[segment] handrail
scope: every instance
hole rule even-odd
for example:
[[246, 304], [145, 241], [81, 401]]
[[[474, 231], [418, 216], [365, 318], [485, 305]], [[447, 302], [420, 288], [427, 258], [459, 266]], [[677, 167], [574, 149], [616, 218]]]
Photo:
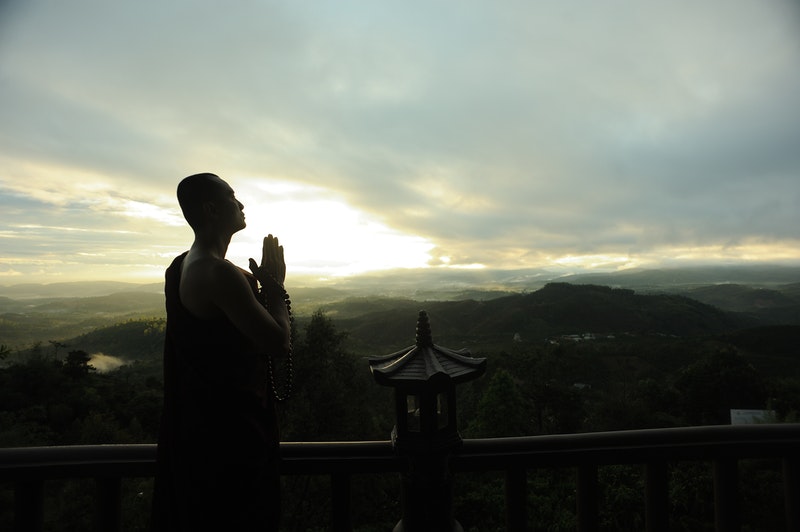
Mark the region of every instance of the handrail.
[[100, 476], [147, 477], [155, 475], [156, 444], [110, 444], [100, 445], [49, 446], [5, 448], [0, 448], [0, 480], [81, 478], [90, 478]]
[[[765, 424], [759, 425], [686, 427], [571, 434], [544, 435], [506, 438], [466, 439], [452, 462], [457, 470], [502, 469], [510, 465], [532, 467], [563, 465], [642, 463], [654, 460], [709, 459], [729, 456], [740, 458], [800, 453], [800, 424]], [[111, 474], [123, 476], [152, 476], [155, 471], [156, 444], [114, 444], [110, 445], [90, 445], [0, 448], [0, 479], [33, 478], [85, 478]], [[281, 442], [282, 472], [286, 474], [336, 472], [392, 472], [400, 469], [390, 441]]]
[[764, 424], [760, 425], [727, 425], [650, 429], [524, 437], [465, 440], [461, 451], [455, 458], [455, 467], [466, 470], [475, 469], [501, 469], [510, 465], [532, 467], [567, 465], [587, 465], [647, 463], [656, 460], [707, 460], [726, 457], [745, 458], [797, 454], [800, 450], [800, 424]]
[[[715, 495], [718, 501], [717, 524], [736, 523], [735, 502], [731, 507], [731, 479], [736, 477], [736, 460], [743, 458], [771, 457], [783, 460], [787, 530], [800, 530], [800, 424], [711, 426], [466, 440], [450, 462], [454, 471], [506, 471], [507, 487], [507, 518], [510, 530], [523, 530], [525, 525], [526, 470], [544, 467], [577, 467], [579, 530], [596, 530], [597, 466], [613, 464], [644, 464], [646, 475], [648, 530], [664, 530], [667, 517], [665, 463], [685, 460], [700, 460], [713, 462], [715, 475]], [[26, 512], [19, 518], [25, 525], [20, 529], [41, 530], [41, 515], [27, 515], [41, 511], [41, 486], [43, 480], [61, 478], [98, 478], [109, 489], [118, 491], [120, 478], [153, 476], [155, 472], [156, 445], [152, 444], [123, 444], [12, 448], [0, 449], [0, 481], [15, 481], [17, 486], [17, 512]], [[281, 442], [281, 475], [309, 474], [330, 475], [338, 489], [332, 490], [333, 530], [349, 530], [349, 475], [361, 473], [388, 473], [402, 471], [403, 463], [388, 440], [354, 442]], [[102, 503], [114, 507], [109, 511], [99, 508], [104, 529], [117, 529], [119, 501], [106, 493]]]
[[[91, 478], [100, 476], [145, 477], [155, 476], [156, 444], [110, 444], [103, 445], [46, 446], [32, 447], [0, 448], [0, 480], [76, 478]], [[383, 441], [329, 442], [281, 442], [281, 474], [313, 474], [343, 472], [355, 473], [366, 472], [388, 472], [399, 471], [400, 465], [390, 442]]]

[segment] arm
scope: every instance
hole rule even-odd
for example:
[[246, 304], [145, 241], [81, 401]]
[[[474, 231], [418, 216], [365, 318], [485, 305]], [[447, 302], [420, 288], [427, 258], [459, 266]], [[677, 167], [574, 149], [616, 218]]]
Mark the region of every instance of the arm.
[[239, 268], [225, 261], [219, 261], [214, 266], [212, 274], [213, 282], [205, 284], [209, 290], [208, 297], [226, 316], [254, 345], [259, 353], [277, 356], [283, 356], [288, 352], [290, 329], [288, 313], [282, 295], [282, 291], [267, 290], [267, 303], [269, 312], [253, 293], [249, 283]]

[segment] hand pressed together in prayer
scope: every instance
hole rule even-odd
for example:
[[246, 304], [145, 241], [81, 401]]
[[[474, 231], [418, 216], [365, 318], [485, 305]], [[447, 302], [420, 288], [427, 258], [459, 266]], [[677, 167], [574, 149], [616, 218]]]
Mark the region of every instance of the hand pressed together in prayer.
[[284, 258], [284, 250], [283, 246], [279, 244], [278, 238], [270, 234], [263, 241], [261, 264], [259, 266], [253, 258], [249, 258], [249, 266], [251, 271], [262, 286], [270, 282], [276, 282], [282, 288], [284, 284], [286, 272], [286, 266]]

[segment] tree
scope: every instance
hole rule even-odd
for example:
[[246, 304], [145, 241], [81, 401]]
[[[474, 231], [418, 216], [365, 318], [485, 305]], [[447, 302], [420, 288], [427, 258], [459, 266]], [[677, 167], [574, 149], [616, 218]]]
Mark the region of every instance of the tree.
[[495, 371], [484, 394], [479, 401], [476, 416], [469, 428], [469, 436], [478, 438], [493, 437], [507, 437], [527, 435], [531, 426], [530, 411], [529, 405], [525, 401], [512, 375], [503, 368]]
[[53, 346], [54, 350], [54, 360], [58, 360], [58, 351], [60, 348], [64, 348], [68, 345], [55, 340], [49, 340], [49, 343]]
[[64, 372], [70, 377], [74, 379], [80, 379], [86, 377], [90, 371], [94, 371], [96, 369], [88, 363], [92, 359], [85, 351], [79, 350], [74, 350], [69, 352], [65, 361], [63, 368]]
[[368, 390], [375, 385], [369, 382], [369, 372], [366, 365], [359, 366], [359, 360], [343, 347], [348, 334], [337, 331], [333, 321], [319, 309], [312, 316], [310, 322], [304, 327], [304, 333], [294, 347], [294, 382], [292, 398], [286, 403], [285, 418], [282, 422], [282, 431], [286, 438], [310, 441], [341, 440], [356, 440], [370, 437], [372, 430], [371, 417], [368, 412]]
[[730, 409], [739, 408], [761, 409], [766, 407], [766, 387], [758, 371], [741, 355], [732, 348], [725, 347], [703, 357], [681, 370], [676, 380], [675, 387], [680, 393], [686, 418], [692, 424], [725, 424], [730, 422]]

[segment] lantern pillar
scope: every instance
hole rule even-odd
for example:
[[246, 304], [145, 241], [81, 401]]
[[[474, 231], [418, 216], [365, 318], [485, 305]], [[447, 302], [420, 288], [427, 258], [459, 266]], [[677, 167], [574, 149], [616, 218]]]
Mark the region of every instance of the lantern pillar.
[[485, 358], [471, 358], [466, 350], [455, 351], [433, 344], [427, 313], [421, 310], [417, 325], [417, 341], [415, 345], [389, 355], [370, 359], [370, 368], [377, 382], [395, 388], [396, 423], [392, 433], [392, 440], [396, 453], [405, 460], [401, 471], [403, 515], [393, 532], [462, 532], [462, 527], [454, 517], [453, 506], [454, 475], [451, 469], [451, 459], [463, 443], [457, 429], [455, 384], [481, 376], [485, 370]]

